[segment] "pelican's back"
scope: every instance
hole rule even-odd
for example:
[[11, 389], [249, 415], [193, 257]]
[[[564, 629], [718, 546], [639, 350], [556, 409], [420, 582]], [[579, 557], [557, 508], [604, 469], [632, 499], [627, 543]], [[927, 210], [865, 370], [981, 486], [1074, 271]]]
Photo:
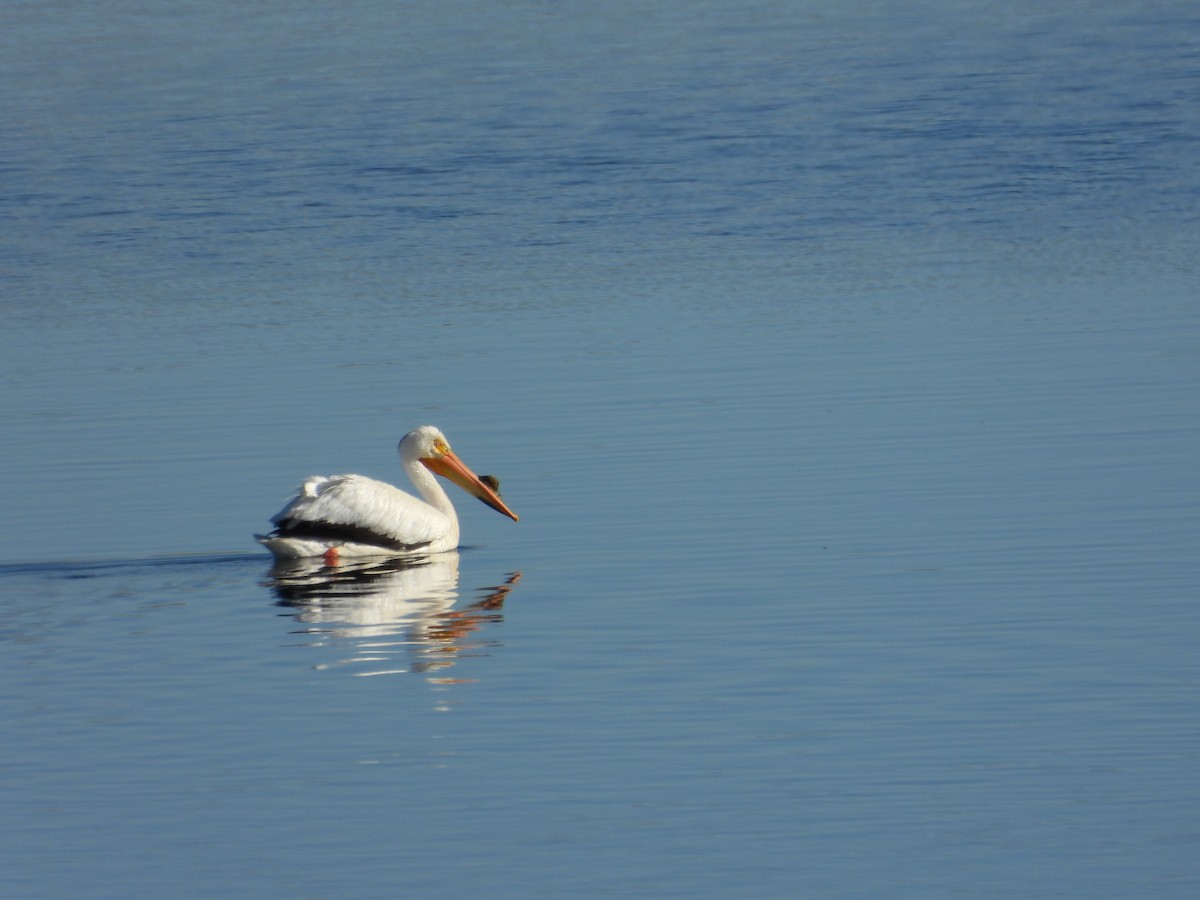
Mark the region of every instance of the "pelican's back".
[[279, 557], [320, 555], [319, 546], [344, 546], [351, 543], [376, 552], [439, 552], [457, 546], [457, 523], [427, 503], [389, 484], [360, 475], [312, 476], [303, 483], [297, 495], [271, 520], [277, 530], [260, 540]]

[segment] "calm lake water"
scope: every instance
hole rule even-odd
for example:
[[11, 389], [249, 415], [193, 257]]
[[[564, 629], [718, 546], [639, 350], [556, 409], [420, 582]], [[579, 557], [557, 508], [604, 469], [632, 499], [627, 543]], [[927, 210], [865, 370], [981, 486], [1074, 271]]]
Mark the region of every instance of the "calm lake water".
[[[15, 897], [732, 897], [1195, 897], [1200, 890], [1200, 9], [1194, 3], [783, 3], [362, 3], [7, 3], [0, 12], [0, 305], [0, 496], [0, 894]], [[402, 482], [394, 444], [425, 421], [440, 425], [472, 468], [500, 476], [517, 525], [458, 494], [465, 546], [423, 563], [276, 572], [252, 539], [305, 475], [349, 471]]]

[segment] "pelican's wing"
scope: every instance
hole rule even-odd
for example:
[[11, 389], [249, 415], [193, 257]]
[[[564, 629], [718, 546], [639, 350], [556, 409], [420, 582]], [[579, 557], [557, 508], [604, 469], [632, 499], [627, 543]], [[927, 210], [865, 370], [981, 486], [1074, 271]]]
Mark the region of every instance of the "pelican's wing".
[[444, 536], [452, 528], [446, 516], [425, 502], [389, 484], [359, 475], [313, 476], [305, 481], [296, 497], [272, 519], [280, 536], [341, 539], [385, 546], [399, 550], [418, 549]]

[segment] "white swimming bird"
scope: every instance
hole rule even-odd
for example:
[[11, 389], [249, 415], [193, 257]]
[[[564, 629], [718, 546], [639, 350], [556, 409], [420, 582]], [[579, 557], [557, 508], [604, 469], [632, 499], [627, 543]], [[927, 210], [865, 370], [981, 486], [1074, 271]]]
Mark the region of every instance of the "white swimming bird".
[[457, 456], [440, 430], [427, 424], [407, 433], [397, 447], [404, 469], [423, 500], [390, 485], [361, 475], [312, 476], [305, 480], [297, 495], [271, 520], [276, 529], [268, 535], [255, 535], [278, 559], [322, 558], [334, 565], [340, 557], [436, 553], [457, 548], [459, 541], [459, 525], [454, 506], [433, 473], [442, 475], [491, 507], [517, 522], [518, 518], [501, 499], [494, 478], [476, 476]]

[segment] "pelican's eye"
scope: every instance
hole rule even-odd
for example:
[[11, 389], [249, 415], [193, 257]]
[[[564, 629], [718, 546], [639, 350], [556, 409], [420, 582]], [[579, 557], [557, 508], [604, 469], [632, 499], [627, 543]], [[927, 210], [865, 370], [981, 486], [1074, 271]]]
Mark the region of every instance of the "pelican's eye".
[[433, 447], [435, 453], [439, 456], [443, 456], [450, 452], [450, 446], [441, 438], [435, 440]]

